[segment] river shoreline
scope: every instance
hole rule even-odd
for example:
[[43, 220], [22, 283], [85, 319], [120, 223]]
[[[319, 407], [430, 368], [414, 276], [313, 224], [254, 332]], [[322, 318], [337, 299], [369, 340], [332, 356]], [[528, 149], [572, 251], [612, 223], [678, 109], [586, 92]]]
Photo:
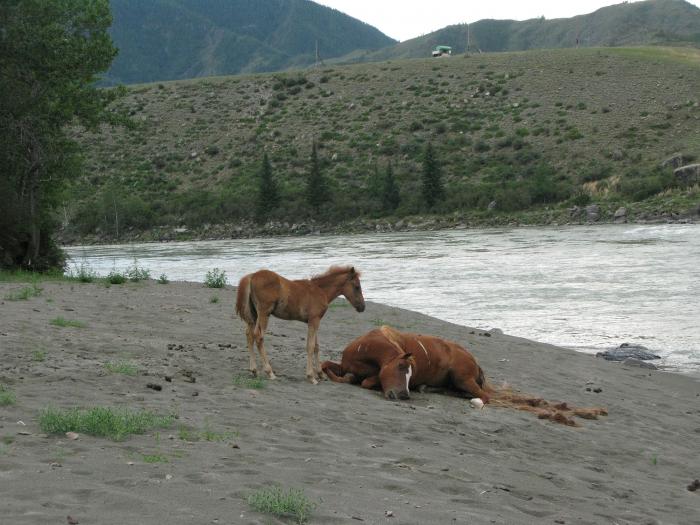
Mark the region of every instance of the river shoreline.
[[[305, 324], [272, 320], [267, 340], [270, 357], [279, 379], [255, 391], [231, 380], [248, 374], [243, 325], [233, 315], [234, 288], [210, 289], [198, 283], [149, 281], [119, 285], [41, 282], [39, 294], [26, 300], [0, 300], [0, 382], [16, 396], [16, 402], [0, 410], [2, 516], [14, 524], [59, 523], [69, 515], [83, 523], [117, 524], [284, 523], [251, 510], [245, 497], [263, 487], [301, 488], [316, 506], [310, 523], [386, 523], [388, 510], [400, 524], [452, 523], [693, 523], [700, 494], [686, 488], [700, 473], [694, 446], [700, 433], [700, 382], [681, 375], [625, 366], [542, 343], [448, 323], [410, 311], [369, 302], [363, 315], [342, 304], [329, 310], [320, 329], [321, 358], [337, 360], [348, 341], [375, 327], [377, 318], [402, 330], [440, 335], [469, 347], [493, 384], [506, 383], [521, 391], [581, 406], [604, 406], [610, 414], [597, 420], [580, 420], [580, 427], [561, 426], [518, 411], [487, 406], [484, 410], [471, 409], [463, 399], [437, 393], [413, 393], [409, 402], [386, 402], [378, 392], [326, 381], [314, 386], [304, 381]], [[100, 406], [141, 408], [178, 416], [174, 427], [131, 437], [121, 443], [81, 434], [77, 440], [43, 434], [36, 423], [39, 411], [49, 405], [61, 408]], [[110, 362], [129, 362], [139, 369], [136, 375], [113, 373], [105, 367]], [[222, 440], [185, 440], [181, 430], [225, 436]], [[83, 327], [60, 327], [50, 322], [58, 317], [81, 322]], [[17, 291], [21, 283], [0, 283], [1, 298]]]
[[199, 227], [173, 226], [154, 228], [143, 231], [134, 230], [123, 232], [118, 237], [105, 233], [77, 236], [64, 231], [59, 233], [58, 241], [65, 246], [125, 243], [186, 241], [241, 239], [275, 237], [301, 237], [311, 235], [328, 235], [450, 230], [498, 228], [580, 226], [619, 224], [700, 224], [700, 204], [694, 208], [681, 213], [677, 212], [650, 213], [646, 212], [630, 213], [623, 207], [602, 207], [590, 215], [586, 208], [576, 207], [565, 210], [552, 210], [516, 217], [505, 215], [486, 216], [475, 218], [456, 214], [432, 216], [414, 216], [399, 218], [358, 219], [339, 223], [317, 222], [312, 219], [298, 222], [280, 221], [270, 221], [264, 224], [248, 221], [220, 224], [205, 224]]

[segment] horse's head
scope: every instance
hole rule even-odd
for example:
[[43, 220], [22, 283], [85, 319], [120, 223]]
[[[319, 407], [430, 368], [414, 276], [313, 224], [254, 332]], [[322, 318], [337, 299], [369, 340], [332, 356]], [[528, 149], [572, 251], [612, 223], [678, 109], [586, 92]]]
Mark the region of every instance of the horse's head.
[[365, 304], [360, 281], [360, 273], [356, 271], [354, 267], [351, 267], [348, 272], [348, 277], [342, 288], [341, 294], [349, 301], [358, 312], [363, 312], [365, 309]]
[[385, 364], [381, 369], [379, 375], [382, 388], [386, 398], [392, 400], [409, 398], [409, 385], [411, 377], [415, 370], [415, 361], [410, 353], [403, 353]]

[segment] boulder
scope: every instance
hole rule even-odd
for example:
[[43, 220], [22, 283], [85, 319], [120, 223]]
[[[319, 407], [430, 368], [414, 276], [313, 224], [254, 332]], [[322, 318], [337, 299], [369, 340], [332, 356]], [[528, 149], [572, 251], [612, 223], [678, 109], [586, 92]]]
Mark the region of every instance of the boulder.
[[671, 168], [675, 169], [680, 167], [684, 165], [690, 159], [681, 153], [675, 153], [670, 157], [661, 162], [660, 165], [663, 168]]
[[600, 207], [596, 204], [592, 204], [585, 207], [586, 219], [591, 222], [594, 222], [598, 220], [600, 216]]
[[648, 369], [654, 370], [658, 370], [657, 366], [651, 363], [638, 359], [629, 357], [620, 363], [624, 366], [630, 366]]
[[661, 359], [658, 355], [651, 353], [648, 348], [641, 345], [627, 343], [623, 343], [619, 347], [601, 352], [596, 353], [596, 357], [602, 357], [607, 360], [614, 361], [624, 361], [629, 358], [631, 358], [642, 361], [657, 359]]
[[679, 167], [673, 171], [674, 175], [680, 182], [684, 184], [689, 185], [700, 183], [700, 162], [695, 164], [691, 164]]
[[615, 211], [614, 216], [614, 221], [618, 223], [622, 223], [627, 222], [627, 211], [625, 207], [620, 207]]

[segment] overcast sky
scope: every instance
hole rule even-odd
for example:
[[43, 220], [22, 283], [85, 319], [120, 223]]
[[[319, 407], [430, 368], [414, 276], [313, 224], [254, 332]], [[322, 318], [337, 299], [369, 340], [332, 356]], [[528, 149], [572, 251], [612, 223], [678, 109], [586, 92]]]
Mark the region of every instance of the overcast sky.
[[[375, 27], [390, 37], [402, 41], [420, 36], [453, 24], [474, 22], [486, 18], [524, 20], [544, 16], [548, 19], [569, 17], [592, 12], [602, 7], [615, 4], [622, 1], [606, 0], [440, 0], [313, 0], [318, 3], [334, 8]], [[693, 5], [700, 6], [700, 0], [690, 0]]]

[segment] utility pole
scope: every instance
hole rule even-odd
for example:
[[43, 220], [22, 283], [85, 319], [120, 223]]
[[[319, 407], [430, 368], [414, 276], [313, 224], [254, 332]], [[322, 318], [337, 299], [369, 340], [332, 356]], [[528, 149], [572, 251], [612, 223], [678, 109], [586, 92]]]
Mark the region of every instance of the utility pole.
[[466, 25], [467, 35], [466, 54], [469, 54], [470, 48], [470, 39], [469, 24], [467, 23]]

